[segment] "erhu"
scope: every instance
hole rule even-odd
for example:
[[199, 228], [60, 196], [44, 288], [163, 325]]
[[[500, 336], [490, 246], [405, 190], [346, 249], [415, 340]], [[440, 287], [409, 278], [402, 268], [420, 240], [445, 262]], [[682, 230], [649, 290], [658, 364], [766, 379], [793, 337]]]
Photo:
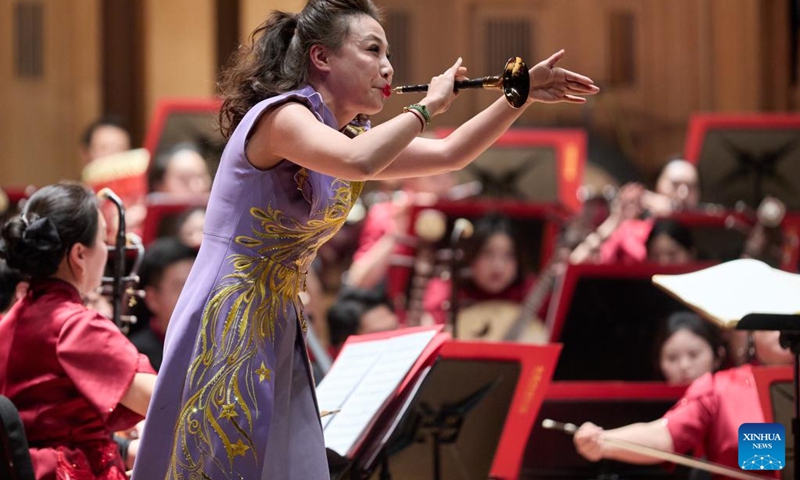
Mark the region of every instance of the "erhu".
[[[502, 90], [507, 101], [513, 108], [519, 108], [523, 106], [528, 98], [530, 87], [530, 80], [528, 68], [522, 58], [515, 56], [508, 60], [501, 75], [484, 77], [460, 81], [456, 81], [454, 85], [456, 90], [477, 88]], [[422, 84], [421, 85], [399, 86], [393, 89], [394, 93], [400, 94], [427, 91], [430, 85]]]
[[[686, 455], [669, 452], [634, 442], [618, 439], [603, 437], [603, 442], [619, 449], [660, 460], [674, 463], [730, 478], [745, 480], [762, 480], [766, 477], [759, 476], [706, 460], [697, 459]], [[579, 426], [571, 423], [558, 422], [551, 419], [544, 419], [540, 425], [545, 429], [558, 430], [573, 436], [577, 431]]]
[[[109, 188], [103, 188], [97, 193], [98, 200], [110, 200], [116, 207], [118, 222], [114, 245], [108, 247], [109, 253], [113, 253], [113, 263], [111, 267], [111, 276], [103, 276], [102, 294], [111, 298], [113, 313], [112, 320], [123, 333], [127, 333], [130, 325], [136, 323], [136, 317], [129, 314], [123, 314], [123, 304], [129, 309], [136, 304], [136, 298], [144, 296], [141, 291], [134, 288], [139, 282], [138, 272], [141, 266], [144, 255], [144, 248], [141, 238], [134, 233], [126, 232], [125, 209], [122, 200]], [[128, 251], [134, 251], [135, 255], [131, 269], [126, 275], [126, 260]]]

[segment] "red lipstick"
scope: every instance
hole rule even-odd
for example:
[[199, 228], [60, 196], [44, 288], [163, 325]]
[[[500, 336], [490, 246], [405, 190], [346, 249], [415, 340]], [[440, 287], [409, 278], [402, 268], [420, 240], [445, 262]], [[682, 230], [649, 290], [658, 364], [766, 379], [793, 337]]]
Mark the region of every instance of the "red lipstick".
[[388, 84], [387, 84], [383, 87], [382, 91], [383, 95], [388, 98], [389, 97], [390, 97], [392, 93], [392, 89], [390, 85]]

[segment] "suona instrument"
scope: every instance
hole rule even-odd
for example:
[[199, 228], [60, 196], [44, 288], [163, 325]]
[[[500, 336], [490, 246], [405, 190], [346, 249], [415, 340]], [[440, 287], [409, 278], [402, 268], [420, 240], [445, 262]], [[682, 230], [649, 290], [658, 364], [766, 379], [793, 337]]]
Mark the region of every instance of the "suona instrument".
[[[502, 90], [507, 101], [513, 108], [519, 108], [524, 105], [528, 98], [530, 87], [530, 80], [528, 68], [522, 58], [515, 56], [508, 60], [501, 75], [483, 77], [455, 82], [455, 90], [479, 88]], [[393, 89], [394, 93], [401, 94], [427, 91], [430, 85], [424, 84], [419, 85], [399, 86]]]

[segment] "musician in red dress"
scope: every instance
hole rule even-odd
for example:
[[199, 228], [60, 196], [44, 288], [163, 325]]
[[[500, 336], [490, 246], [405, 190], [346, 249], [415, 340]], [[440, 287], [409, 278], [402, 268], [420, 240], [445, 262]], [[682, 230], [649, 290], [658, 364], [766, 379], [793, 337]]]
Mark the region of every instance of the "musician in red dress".
[[131, 428], [142, 419], [147, 409], [155, 380], [154, 372], [147, 361], [109, 319], [83, 306], [83, 296], [99, 287], [108, 255], [104, 240], [105, 226], [94, 192], [77, 183], [61, 183], [42, 188], [31, 197], [20, 214], [5, 224], [0, 235], [0, 254], [10, 266], [19, 270], [31, 280], [30, 290], [0, 321], [0, 393], [10, 398], [19, 411], [24, 426], [37, 479], [85, 479], [126, 480], [125, 467], [111, 432]]
[[[704, 375], [693, 382], [679, 401], [660, 419], [645, 423], [637, 423], [606, 431], [590, 422], [584, 423], [577, 431], [573, 439], [577, 452], [590, 461], [596, 461], [606, 458], [632, 463], [647, 464], [660, 463], [658, 459], [614, 447], [604, 442], [606, 438], [623, 440], [662, 450], [671, 453], [704, 452], [709, 461], [738, 469], [738, 427], [744, 423], [764, 423], [764, 417], [750, 364], [743, 366]], [[792, 353], [779, 345], [779, 331], [760, 331], [753, 334], [757, 361], [763, 365], [782, 365], [791, 364], [793, 360]]]
[[[493, 213], [485, 216], [476, 222], [473, 235], [468, 239], [464, 249], [464, 257], [458, 270], [466, 266], [467, 272], [457, 285], [456, 299], [457, 305], [451, 306], [453, 285], [449, 279], [434, 278], [427, 284], [423, 304], [429, 319], [438, 324], [446, 323], [450, 308], [455, 307], [459, 324], [457, 334], [461, 338], [495, 340], [506, 339], [510, 323], [520, 315], [520, 308], [535, 284], [535, 276], [525, 274], [521, 250], [510, 219], [504, 215]], [[547, 340], [543, 326], [537, 331], [543, 343]], [[473, 334], [474, 326], [485, 333], [477, 337]], [[493, 315], [487, 316], [482, 307], [488, 307]], [[545, 309], [537, 307], [538, 313]], [[485, 328], [477, 324], [486, 323]]]

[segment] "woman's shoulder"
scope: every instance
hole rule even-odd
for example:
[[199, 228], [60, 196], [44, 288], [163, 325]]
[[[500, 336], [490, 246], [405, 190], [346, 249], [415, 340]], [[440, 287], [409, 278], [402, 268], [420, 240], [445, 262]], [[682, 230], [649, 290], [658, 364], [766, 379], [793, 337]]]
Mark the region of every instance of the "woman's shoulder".
[[86, 310], [78, 291], [74, 286], [64, 281], [55, 279], [39, 280], [31, 284], [25, 314], [33, 313], [39, 315], [40, 311], [50, 313], [54, 318], [68, 316]]
[[243, 128], [249, 131], [250, 127], [265, 113], [287, 102], [291, 101], [300, 103], [306, 106], [317, 118], [320, 121], [327, 124], [330, 122], [335, 126], [335, 120], [325, 105], [321, 95], [310, 86], [305, 86], [294, 90], [289, 91], [264, 99], [253, 106], [245, 115], [237, 129]]
[[28, 306], [27, 315], [41, 315], [50, 317], [52, 322], [59, 328], [63, 328], [63, 324], [90, 319], [100, 321], [113, 325], [110, 319], [84, 305], [81, 295], [75, 287], [65, 281], [54, 279], [49, 279], [31, 284], [31, 302]]
[[[98, 316], [106, 318], [84, 306], [77, 291], [71, 290], [72, 286], [50, 283], [45, 286], [40, 285], [25, 298], [21, 300], [3, 319], [7, 322], [13, 322], [27, 332], [36, 331], [41, 338], [60, 337], [64, 329], [70, 325], [83, 322], [86, 318]], [[105, 319], [109, 324], [112, 321]]]
[[57, 330], [58, 344], [83, 345], [94, 349], [98, 341], [103, 345], [115, 345], [121, 341], [128, 342], [127, 338], [114, 323], [111, 319], [96, 311], [82, 305], [70, 307], [55, 318], [53, 327]]
[[718, 371], [713, 373], [709, 372], [703, 375], [692, 382], [686, 392], [685, 397], [715, 396], [732, 394], [732, 391], [739, 388], [751, 389], [754, 382], [752, 368], [749, 364], [731, 368]]
[[732, 384], [739, 385], [748, 385], [754, 382], [753, 375], [752, 365], [747, 364], [718, 371], [713, 374], [713, 382], [716, 386], [725, 388]]

